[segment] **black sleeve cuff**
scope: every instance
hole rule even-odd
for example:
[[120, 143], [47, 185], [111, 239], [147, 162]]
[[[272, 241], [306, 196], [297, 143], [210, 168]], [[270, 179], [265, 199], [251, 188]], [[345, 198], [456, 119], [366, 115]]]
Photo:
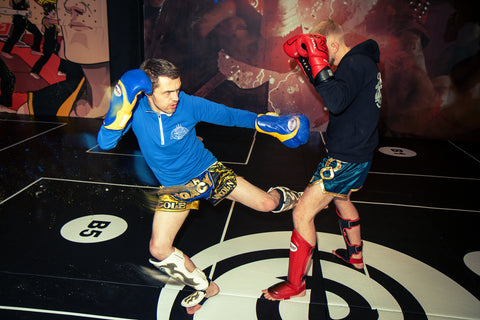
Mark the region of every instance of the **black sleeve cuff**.
[[334, 75], [330, 67], [326, 67], [320, 71], [315, 77], [314, 81], [313, 82], [314, 86], [316, 86], [334, 79]]

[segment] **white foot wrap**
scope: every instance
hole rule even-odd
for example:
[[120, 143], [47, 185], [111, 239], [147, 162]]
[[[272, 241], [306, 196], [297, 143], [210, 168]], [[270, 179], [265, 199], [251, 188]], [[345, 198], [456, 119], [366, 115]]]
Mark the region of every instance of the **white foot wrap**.
[[202, 302], [206, 295], [206, 291], [203, 291], [199, 290], [194, 292], [193, 293], [186, 297], [182, 300], [181, 305], [184, 307], [192, 307]]
[[286, 187], [280, 186], [276, 186], [278, 187], [273, 187], [268, 190], [268, 192], [275, 190], [280, 194], [280, 202], [281, 206], [278, 207], [274, 210], [271, 211], [274, 213], [278, 213], [286, 211], [291, 209], [294, 208], [301, 196], [302, 196], [303, 192], [300, 192], [294, 191]]
[[199, 291], [204, 291], [209, 287], [209, 282], [205, 274], [201, 270], [197, 268], [192, 272], [188, 271], [185, 266], [185, 259], [182, 251], [175, 248], [175, 251], [168, 257], [165, 260], [159, 261], [153, 258], [149, 259], [149, 262], [161, 271], [167, 274], [174, 279]]

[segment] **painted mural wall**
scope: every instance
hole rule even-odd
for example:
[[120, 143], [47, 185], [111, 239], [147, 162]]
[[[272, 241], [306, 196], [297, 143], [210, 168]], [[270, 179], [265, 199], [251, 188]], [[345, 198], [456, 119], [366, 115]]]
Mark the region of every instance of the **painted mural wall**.
[[[320, 20], [332, 18], [343, 24], [350, 47], [370, 38], [375, 39], [381, 47], [381, 68], [383, 80], [383, 98], [381, 128], [383, 134], [394, 136], [415, 136], [440, 139], [480, 140], [480, 121], [479, 0], [433, 0], [427, 1], [387, 0], [144, 0], [144, 17], [145, 57], [167, 58], [182, 69], [183, 90], [232, 106], [249, 109], [256, 112], [276, 111], [282, 114], [299, 112], [308, 115], [313, 130], [324, 130], [328, 122], [328, 116], [321, 99], [297, 67], [289, 61], [282, 49], [283, 42], [293, 35], [308, 32]], [[109, 56], [106, 0], [0, 0], [0, 112], [81, 117], [102, 117], [107, 113], [110, 96]]]
[[479, 0], [440, 0], [420, 1], [398, 0], [275, 0], [145, 0], [145, 56], [168, 59], [181, 68], [183, 88], [186, 92], [202, 96], [236, 107], [248, 108], [257, 112], [276, 111], [282, 114], [299, 112], [308, 115], [313, 130], [324, 130], [328, 122], [328, 116], [321, 99], [297, 67], [289, 61], [281, 48], [285, 40], [298, 33], [308, 33], [315, 24], [324, 19], [332, 18], [343, 25], [348, 46], [353, 46], [369, 38], [375, 39], [381, 47], [381, 67], [383, 82], [383, 97], [381, 129], [383, 134], [394, 136], [413, 136], [438, 139], [479, 140], [480, 119]]
[[105, 115], [108, 109], [110, 97], [110, 81], [107, 12], [106, 0], [0, 0], [0, 75], [1, 81], [0, 112], [11, 112], [21, 114], [26, 114], [97, 118]]

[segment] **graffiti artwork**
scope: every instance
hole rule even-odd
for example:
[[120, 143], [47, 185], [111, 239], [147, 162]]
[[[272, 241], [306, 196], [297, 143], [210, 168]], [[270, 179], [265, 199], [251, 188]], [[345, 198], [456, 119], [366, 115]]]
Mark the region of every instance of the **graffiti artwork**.
[[67, 0], [38, 0], [34, 1], [24, 0], [0, 0], [0, 44], [1, 90], [0, 111], [22, 114], [64, 116], [97, 118], [105, 115], [109, 105], [110, 89], [108, 32], [106, 0], [73, 1]]
[[[475, 139], [471, 134], [478, 132], [480, 120], [478, 98], [480, 81], [478, 77], [479, 31], [478, 3], [471, 1], [385, 1], [286, 0], [274, 1], [229, 0], [217, 1], [210, 0], [158, 1], [145, 1], [145, 51], [147, 58], [153, 57], [169, 59], [182, 69], [185, 90], [190, 93], [219, 99], [226, 104], [240, 102], [243, 94], [267, 85], [267, 91], [263, 97], [268, 103], [269, 110], [283, 114], [300, 112], [308, 116], [313, 130], [323, 132], [328, 122], [328, 114], [318, 95], [295, 64], [290, 61], [282, 49], [282, 44], [292, 35], [309, 32], [320, 20], [333, 19], [342, 25], [346, 33], [346, 42], [350, 47], [370, 38], [379, 42], [381, 54], [380, 68], [382, 72], [383, 86], [382, 117], [381, 128], [384, 135], [413, 137]], [[227, 89], [232, 95], [223, 94]]]

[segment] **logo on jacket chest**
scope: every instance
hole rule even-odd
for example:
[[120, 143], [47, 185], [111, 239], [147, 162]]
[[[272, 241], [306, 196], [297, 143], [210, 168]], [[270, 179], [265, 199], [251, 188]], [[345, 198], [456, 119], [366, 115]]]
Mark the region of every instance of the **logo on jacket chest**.
[[171, 139], [176, 140], [181, 140], [189, 131], [188, 129], [178, 124], [175, 128], [171, 133]]

